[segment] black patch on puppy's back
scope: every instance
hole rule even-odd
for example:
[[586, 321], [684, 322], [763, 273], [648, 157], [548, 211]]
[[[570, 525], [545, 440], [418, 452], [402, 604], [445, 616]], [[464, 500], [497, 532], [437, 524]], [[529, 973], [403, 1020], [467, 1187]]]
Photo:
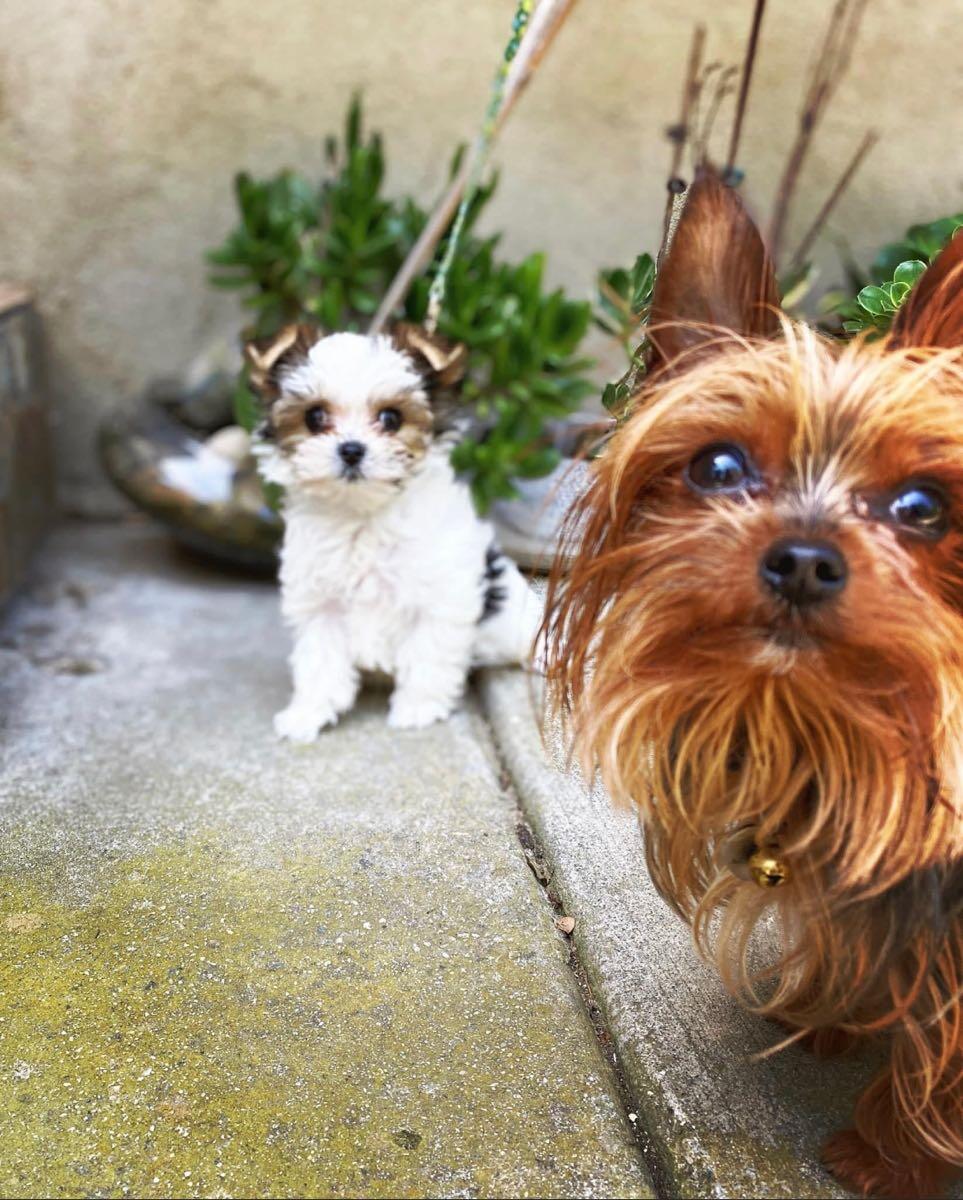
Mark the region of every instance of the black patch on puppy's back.
[[484, 601], [479, 623], [496, 615], [503, 607], [508, 597], [507, 588], [499, 582], [506, 569], [506, 559], [496, 544], [492, 543], [486, 551], [485, 567], [482, 578], [484, 589]]

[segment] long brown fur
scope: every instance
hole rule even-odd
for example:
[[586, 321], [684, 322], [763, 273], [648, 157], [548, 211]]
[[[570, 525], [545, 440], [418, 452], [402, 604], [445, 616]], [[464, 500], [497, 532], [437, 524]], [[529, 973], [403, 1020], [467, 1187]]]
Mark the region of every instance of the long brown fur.
[[[626, 422], [594, 465], [590, 487], [568, 518], [567, 550], [575, 563], [552, 574], [544, 629], [550, 696], [587, 768], [597, 768], [616, 801], [636, 805], [643, 822], [649, 868], [662, 895], [692, 924], [699, 949], [716, 963], [726, 985], [754, 1010], [800, 1030], [892, 1035], [892, 1063], [858, 1102], [854, 1130], [830, 1140], [823, 1158], [842, 1182], [864, 1195], [930, 1196], [963, 1161], [963, 353], [963, 237], [954, 241], [921, 280], [886, 344], [834, 343], [777, 312], [775, 278], [760, 237], [734, 192], [709, 172], [694, 184], [656, 288], [653, 368]], [[759, 584], [758, 561], [774, 540], [790, 533], [831, 539], [849, 562], [848, 585], [832, 603], [807, 612], [788, 612]], [[939, 541], [905, 535], [886, 519], [879, 500], [902, 482], [919, 478], [938, 481], [950, 501], [950, 528]], [[718, 441], [748, 448], [761, 474], [758, 488], [737, 497], [697, 495], [685, 482], [685, 467], [700, 450]], [[728, 840], [750, 825], [759, 844], [777, 843], [792, 872], [787, 887], [767, 891], [731, 872], [723, 854]], [[768, 966], [758, 968], [759, 936], [772, 918], [782, 933]]]

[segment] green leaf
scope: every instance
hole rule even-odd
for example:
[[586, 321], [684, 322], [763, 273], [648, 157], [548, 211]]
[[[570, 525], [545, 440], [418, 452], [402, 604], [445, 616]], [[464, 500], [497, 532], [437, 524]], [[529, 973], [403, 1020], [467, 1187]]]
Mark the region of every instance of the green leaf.
[[275, 512], [279, 512], [283, 500], [284, 490], [279, 484], [262, 479], [262, 488], [267, 506]]
[[647, 253], [638, 255], [632, 270], [632, 288], [631, 305], [633, 312], [638, 313], [650, 304], [655, 280], [655, 262], [651, 255]]
[[911, 289], [926, 269], [927, 264], [919, 259], [914, 259], [902, 262], [895, 268], [893, 276], [894, 282], [905, 284]]
[[884, 288], [879, 286], [870, 285], [861, 289], [856, 298], [858, 304], [868, 312], [875, 316], [891, 311], [892, 307], [891, 299], [888, 293]]
[[522, 478], [533, 478], [542, 477], [551, 473], [559, 464], [561, 460], [561, 454], [554, 448], [544, 448], [528, 455], [521, 459], [517, 465], [517, 475]]
[[347, 113], [345, 125], [345, 145], [349, 153], [359, 147], [361, 140], [361, 131], [362, 123], [360, 94], [356, 92], [352, 96]]
[[475, 475], [470, 480], [470, 489], [476, 509], [483, 516], [488, 512], [493, 498], [490, 489], [488, 477], [481, 475]]
[[262, 413], [257, 398], [251, 389], [247, 381], [246, 372], [242, 372], [233, 395], [233, 410], [235, 422], [249, 432], [253, 431], [262, 418]]
[[884, 290], [888, 291], [891, 305], [894, 311], [899, 308], [911, 289], [909, 284], [895, 281], [884, 286]]

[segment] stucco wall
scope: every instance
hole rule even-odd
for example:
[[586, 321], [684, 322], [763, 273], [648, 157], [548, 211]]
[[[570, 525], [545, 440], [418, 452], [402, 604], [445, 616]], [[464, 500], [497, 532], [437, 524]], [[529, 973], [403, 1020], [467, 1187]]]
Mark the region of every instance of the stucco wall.
[[[92, 511], [105, 503], [92, 450], [92, 433], [104, 408], [132, 396], [151, 375], [172, 373], [238, 319], [234, 301], [207, 288], [201, 251], [220, 239], [233, 220], [229, 178], [241, 165], [262, 173], [286, 164], [317, 167], [321, 134], [339, 123], [349, 89], [363, 86], [370, 118], [387, 134], [391, 186], [431, 198], [439, 186], [452, 146], [476, 127], [512, 7], [511, 0], [291, 0], [271, 4], [240, 0], [6, 0], [0, 7], [0, 273], [32, 285], [45, 315], [58, 415], [58, 453], [65, 500]], [[667, 155], [661, 132], [674, 115], [690, 29], [697, 18], [710, 24], [710, 56], [736, 59], [749, 18], [750, 0], [582, 0], [500, 144], [503, 183], [488, 222], [506, 227], [508, 250], [548, 249], [553, 279], [586, 292], [596, 264], [620, 262], [658, 241]], [[862, 255], [909, 223], [963, 207], [963, 0], [871, 0], [856, 63], [812, 157], [793, 226], [800, 231], [869, 122], [885, 135], [832, 223]], [[742, 156], [756, 201], [765, 209], [788, 142], [810, 53], [830, 6], [829, 0], [771, 0]]]

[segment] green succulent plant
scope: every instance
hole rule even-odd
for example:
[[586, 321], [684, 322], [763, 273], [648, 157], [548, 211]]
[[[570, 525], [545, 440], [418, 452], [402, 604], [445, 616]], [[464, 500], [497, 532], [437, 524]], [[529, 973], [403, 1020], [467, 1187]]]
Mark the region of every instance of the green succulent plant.
[[234, 186], [239, 222], [221, 246], [207, 255], [212, 286], [244, 292], [241, 305], [252, 312], [247, 335], [268, 336], [290, 321], [312, 319], [329, 329], [360, 330], [375, 310], [386, 287], [422, 228], [425, 216], [411, 200], [389, 201], [381, 195], [386, 166], [380, 135], [364, 136], [360, 101], [356, 96], [349, 106], [342, 143], [330, 136], [325, 143], [326, 175], [318, 185], [293, 170], [284, 170], [272, 178], [257, 181], [244, 171], [236, 176]]
[[910, 227], [901, 240], [882, 246], [869, 270], [869, 281], [852, 296], [835, 294], [827, 298], [826, 310], [842, 319], [842, 330], [849, 334], [867, 333], [871, 337], [882, 337], [890, 328], [895, 315], [926, 267], [939, 253], [963, 224], [963, 213]]
[[[391, 198], [384, 196], [385, 156], [380, 136], [364, 133], [360, 101], [356, 97], [349, 107], [342, 139], [330, 137], [325, 142], [327, 174], [318, 185], [290, 169], [262, 181], [241, 172], [234, 182], [239, 221], [224, 243], [208, 255], [213, 286], [242, 292], [242, 305], [252, 313], [246, 336], [270, 335], [292, 320], [312, 319], [328, 330], [363, 330], [426, 222], [426, 213], [411, 197]], [[586, 374], [592, 363], [578, 351], [591, 320], [591, 305], [544, 287], [544, 256], [535, 253], [517, 264], [499, 258], [497, 237], [479, 238], [471, 229], [493, 193], [498, 179], [493, 177], [476, 193], [449, 276], [439, 332], [468, 346], [468, 367], [462, 394], [471, 429], [453, 450], [453, 465], [468, 478], [477, 507], [484, 513], [496, 498], [516, 496], [515, 480], [547, 474], [559, 459], [546, 434], [546, 422], [573, 411], [594, 389]], [[404, 304], [404, 317], [417, 322], [426, 316], [429, 284], [446, 249], [443, 240], [426, 274], [415, 281]], [[258, 419], [257, 403], [242, 377], [238, 385], [235, 407], [237, 420], [250, 430]], [[461, 150], [451, 165], [457, 171]]]
[[876, 284], [892, 278], [898, 265], [909, 260], [920, 260], [929, 264], [947, 244], [959, 228], [963, 227], [963, 212], [952, 216], [943, 217], [929, 223], [914, 225], [908, 229], [902, 240], [884, 245], [878, 252], [870, 269], [871, 278]]
[[853, 300], [847, 300], [837, 304], [834, 310], [843, 319], [842, 326], [844, 332], [852, 334], [868, 331], [878, 336], [888, 331], [896, 313], [917, 280], [926, 268], [926, 263], [918, 258], [899, 262], [894, 270], [892, 279], [862, 287]]

